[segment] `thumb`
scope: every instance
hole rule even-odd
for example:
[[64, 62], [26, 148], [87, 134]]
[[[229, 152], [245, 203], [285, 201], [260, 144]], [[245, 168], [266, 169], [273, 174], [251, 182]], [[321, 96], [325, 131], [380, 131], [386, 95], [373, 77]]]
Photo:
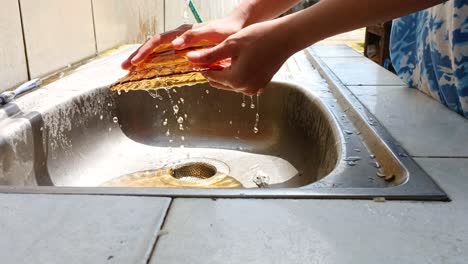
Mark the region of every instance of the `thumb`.
[[210, 64], [227, 58], [231, 58], [236, 56], [236, 48], [232, 45], [226, 45], [226, 42], [222, 42], [222, 43], [218, 45], [211, 48], [203, 49], [198, 51], [194, 51], [187, 53], [187, 57], [191, 62], [198, 63], [203, 63]]

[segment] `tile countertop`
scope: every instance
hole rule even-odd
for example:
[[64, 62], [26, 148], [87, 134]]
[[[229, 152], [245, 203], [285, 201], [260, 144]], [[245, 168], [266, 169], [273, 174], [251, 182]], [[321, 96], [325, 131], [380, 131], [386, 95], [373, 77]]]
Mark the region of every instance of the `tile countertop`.
[[429, 174], [436, 180], [452, 199], [449, 203], [439, 202], [389, 201], [381, 203], [371, 201], [343, 200], [178, 199], [146, 197], [0, 194], [0, 257], [2, 263], [231, 263], [465, 263], [468, 258], [468, 148], [468, 121], [415, 90], [405, 87], [397, 78], [345, 46], [313, 46], [313, 48], [337, 76], [341, 79]]

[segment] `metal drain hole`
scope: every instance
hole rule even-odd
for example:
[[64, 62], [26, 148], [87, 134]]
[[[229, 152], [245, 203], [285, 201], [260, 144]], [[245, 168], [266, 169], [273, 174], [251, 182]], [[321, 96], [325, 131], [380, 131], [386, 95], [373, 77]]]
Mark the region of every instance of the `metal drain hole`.
[[172, 169], [171, 173], [173, 177], [179, 180], [192, 182], [209, 178], [213, 176], [217, 173], [217, 168], [209, 164], [200, 162], [196, 162], [194, 163], [182, 164]]

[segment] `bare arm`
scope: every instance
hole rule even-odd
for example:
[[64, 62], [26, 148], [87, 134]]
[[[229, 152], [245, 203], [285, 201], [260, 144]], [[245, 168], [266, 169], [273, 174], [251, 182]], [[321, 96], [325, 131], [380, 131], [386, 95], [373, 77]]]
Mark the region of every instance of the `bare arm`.
[[254, 94], [265, 87], [287, 58], [296, 52], [307, 47], [324, 38], [371, 24], [385, 21], [436, 5], [443, 2], [442, 0], [322, 0], [317, 4], [294, 14], [268, 21], [253, 24], [232, 35], [218, 45], [210, 49], [199, 52], [188, 53], [188, 58], [194, 62], [210, 63], [225, 58], [234, 58], [230, 69], [222, 71], [212, 71], [205, 74], [211, 85], [221, 89], [229, 89], [248, 94]]
[[296, 37], [292, 49], [299, 50], [325, 38], [341, 33], [380, 22], [383, 22], [427, 8], [443, 2], [443, 0], [376, 0], [322, 0], [314, 6], [292, 15], [282, 18], [284, 20], [279, 23], [284, 23], [284, 27], [292, 29]]
[[256, 23], [272, 19], [277, 17], [285, 12], [296, 4], [302, 0], [281, 0], [277, 1], [267, 0], [244, 0], [233, 12], [230, 16], [240, 17], [244, 21], [243, 25], [246, 26]]

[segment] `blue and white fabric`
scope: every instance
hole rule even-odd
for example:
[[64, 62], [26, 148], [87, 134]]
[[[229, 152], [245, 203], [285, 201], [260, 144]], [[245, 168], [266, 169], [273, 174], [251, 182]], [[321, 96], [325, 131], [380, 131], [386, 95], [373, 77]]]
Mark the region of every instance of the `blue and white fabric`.
[[411, 87], [416, 88], [434, 98], [454, 111], [468, 118], [468, 0], [452, 0], [422, 11], [394, 20], [392, 28], [391, 41], [391, 57], [393, 65], [399, 77]]

